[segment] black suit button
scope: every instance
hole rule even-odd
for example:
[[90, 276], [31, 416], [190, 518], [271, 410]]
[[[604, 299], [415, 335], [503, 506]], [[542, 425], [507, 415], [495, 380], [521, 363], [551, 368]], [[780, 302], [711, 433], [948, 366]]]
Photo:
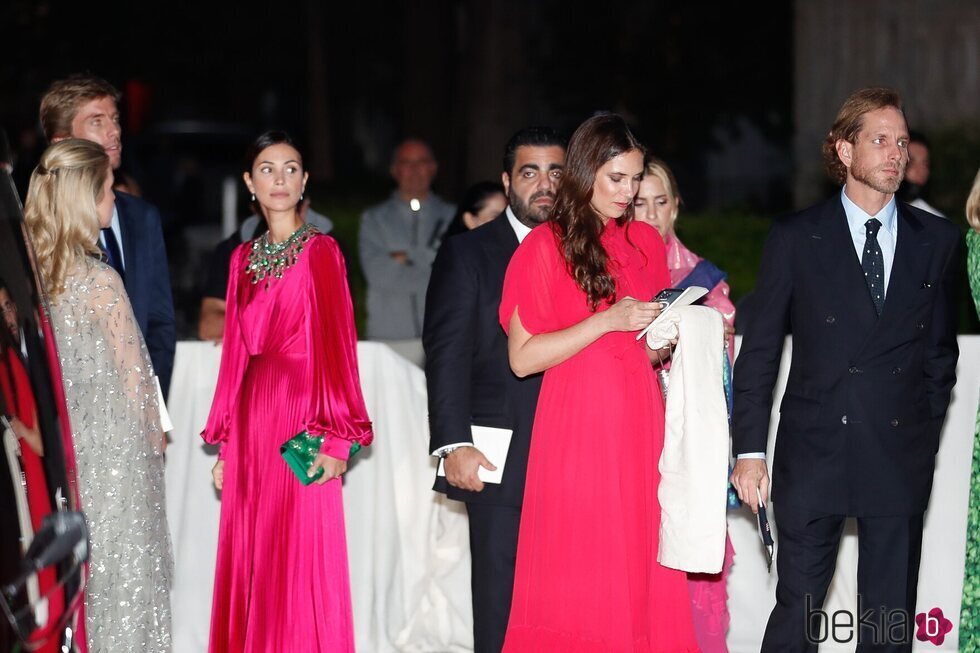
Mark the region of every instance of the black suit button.
[[925, 325], [923, 323], [919, 322], [920, 323], [916, 323], [915, 328], [919, 330], [923, 330], [925, 327]]
[[831, 315], [826, 317], [826, 323], [830, 324], [834, 323], [836, 319], [835, 316]]
[[848, 369], [849, 373], [853, 375], [853, 374], [857, 374], [862, 372], [862, 370], [857, 367], [853, 366]]
[[904, 370], [900, 367], [896, 367], [890, 372], [894, 375], [901, 374]]
[[898, 427], [900, 424], [900, 420], [896, 418], [894, 418], [890, 421], [890, 425], [893, 427]]

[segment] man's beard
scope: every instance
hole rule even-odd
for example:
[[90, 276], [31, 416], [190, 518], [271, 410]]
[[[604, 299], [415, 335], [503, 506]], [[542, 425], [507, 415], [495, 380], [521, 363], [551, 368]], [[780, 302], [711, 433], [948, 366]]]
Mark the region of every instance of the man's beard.
[[511, 189], [508, 198], [509, 204], [518, 221], [530, 228], [532, 228], [549, 220], [551, 216], [551, 209], [553, 205], [547, 208], [533, 205], [535, 201], [543, 197], [550, 197], [554, 203], [555, 195], [553, 192], [545, 191], [540, 191], [532, 194], [526, 203]]
[[867, 168], [859, 164], [851, 167], [851, 175], [857, 180], [877, 191], [884, 194], [892, 194], [897, 191], [904, 177], [904, 166], [898, 166], [899, 174], [893, 177], [883, 177], [876, 174], [881, 170], [897, 167], [886, 164], [873, 168]]

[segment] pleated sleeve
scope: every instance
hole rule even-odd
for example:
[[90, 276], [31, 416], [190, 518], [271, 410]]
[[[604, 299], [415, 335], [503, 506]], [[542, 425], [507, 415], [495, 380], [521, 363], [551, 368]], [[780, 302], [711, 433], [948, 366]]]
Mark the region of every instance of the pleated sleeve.
[[374, 437], [362, 394], [357, 363], [357, 341], [352, 305], [343, 257], [335, 241], [331, 237], [319, 235], [309, 241], [308, 250], [310, 277], [306, 330], [310, 387], [310, 403], [305, 421], [306, 429], [311, 434], [325, 436], [320, 452], [338, 459], [347, 460], [352, 443], [356, 442], [364, 446], [369, 445]]
[[533, 335], [555, 330], [554, 294], [556, 290], [553, 286], [557, 275], [561, 273], [564, 259], [559, 256], [557, 238], [549, 225], [543, 225], [532, 230], [515, 252], [507, 268], [498, 316], [502, 327], [509, 334], [510, 319], [516, 308], [523, 328]]
[[206, 442], [213, 444], [226, 442], [229, 436], [231, 420], [237, 408], [237, 402], [248, 359], [248, 353], [244, 343], [239, 319], [238, 288], [240, 283], [249, 283], [244, 274], [244, 266], [250, 244], [246, 242], [235, 250], [231, 258], [226, 296], [226, 306], [225, 321], [222, 344], [222, 353], [217, 384], [206, 426], [201, 435]]

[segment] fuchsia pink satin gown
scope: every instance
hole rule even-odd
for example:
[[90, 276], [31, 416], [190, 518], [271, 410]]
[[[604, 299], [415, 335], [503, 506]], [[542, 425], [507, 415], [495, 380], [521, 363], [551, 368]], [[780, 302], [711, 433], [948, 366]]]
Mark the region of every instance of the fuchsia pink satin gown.
[[213, 404], [203, 438], [210, 443], [223, 443], [224, 480], [209, 650], [213, 653], [354, 652], [351, 604], [341, 480], [303, 486], [280, 457], [279, 445], [302, 430], [326, 437], [320, 452], [345, 460], [352, 443], [370, 444], [372, 434], [360, 387], [356, 354], [356, 336], [343, 258], [333, 238], [317, 234], [306, 243], [297, 261], [280, 279], [254, 284], [244, 272], [251, 242], [240, 246], [232, 256], [221, 367]]

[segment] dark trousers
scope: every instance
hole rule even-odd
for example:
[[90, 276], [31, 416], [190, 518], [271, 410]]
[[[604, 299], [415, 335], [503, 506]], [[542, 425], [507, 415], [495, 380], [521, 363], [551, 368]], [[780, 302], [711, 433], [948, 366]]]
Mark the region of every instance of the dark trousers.
[[503, 646], [512, 600], [519, 524], [521, 511], [516, 507], [467, 503], [472, 563], [471, 584], [473, 608], [474, 636], [474, 653], [500, 653]]
[[807, 511], [776, 504], [778, 582], [776, 592], [776, 605], [770, 615], [761, 651], [765, 653], [814, 652], [822, 641], [830, 646], [857, 641], [856, 651], [909, 652], [915, 630], [915, 607], [923, 522], [922, 515], [857, 518], [859, 554], [858, 569], [858, 611], [852, 618], [842, 614], [834, 627], [833, 616], [821, 611], [836, 565], [838, 547], [845, 521], [844, 515], [807, 514]]

